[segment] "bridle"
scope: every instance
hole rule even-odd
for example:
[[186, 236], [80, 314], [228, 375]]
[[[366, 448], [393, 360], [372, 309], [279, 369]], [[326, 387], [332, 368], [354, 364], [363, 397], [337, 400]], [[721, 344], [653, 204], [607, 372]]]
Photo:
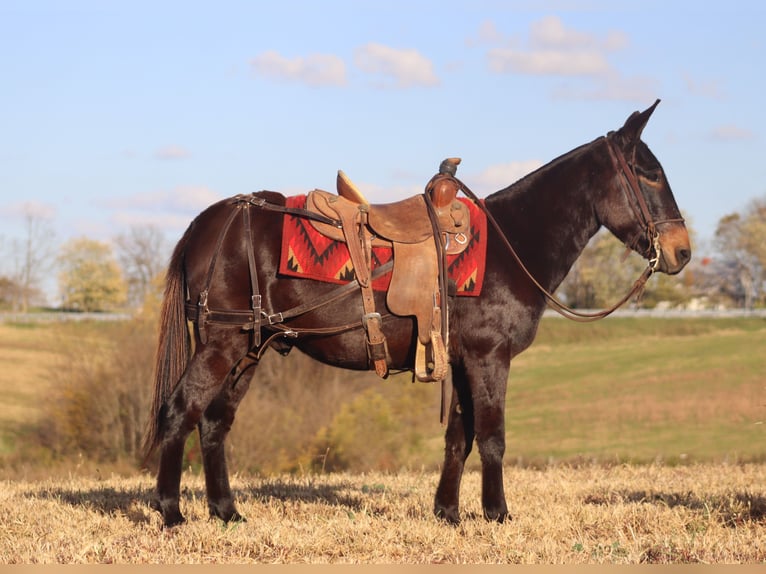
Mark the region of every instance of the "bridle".
[[[684, 222], [683, 218], [654, 219], [649, 209], [634, 169], [626, 160], [621, 150], [615, 146], [610, 134], [604, 137], [614, 169], [619, 176], [629, 205], [643, 228], [648, 240], [648, 250], [645, 255], [649, 263], [627, 294], [607, 309], [589, 313], [576, 310], [566, 305], [539, 283], [524, 264], [496, 220], [474, 193], [461, 181], [455, 177], [462, 191], [480, 207], [521, 269], [542, 294], [551, 308], [566, 318], [580, 322], [591, 322], [607, 317], [633, 297], [641, 294], [649, 277], [658, 269], [662, 254], [657, 225], [674, 222]], [[634, 240], [630, 248], [637, 245], [639, 235]]]
[[[614, 169], [617, 173], [622, 175], [623, 189], [629, 204], [636, 217], [641, 223], [648, 241], [648, 250], [645, 255], [653, 272], [657, 269], [661, 255], [661, 247], [659, 241], [659, 233], [656, 228], [659, 224], [678, 222], [683, 223], [683, 218], [669, 218], [658, 220], [654, 219], [649, 210], [634, 169], [627, 161], [623, 153], [614, 145], [613, 138], [606, 136], [605, 140]], [[639, 235], [629, 244], [629, 248], [636, 248]]]

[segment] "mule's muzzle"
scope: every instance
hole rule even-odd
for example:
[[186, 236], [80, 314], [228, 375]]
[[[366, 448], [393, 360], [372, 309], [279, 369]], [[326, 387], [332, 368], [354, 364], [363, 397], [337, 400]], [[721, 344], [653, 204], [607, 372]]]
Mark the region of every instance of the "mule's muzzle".
[[665, 230], [660, 233], [659, 241], [661, 252], [658, 270], [669, 275], [674, 275], [678, 273], [688, 264], [691, 259], [692, 253], [689, 236], [686, 227], [681, 223], [673, 226]]

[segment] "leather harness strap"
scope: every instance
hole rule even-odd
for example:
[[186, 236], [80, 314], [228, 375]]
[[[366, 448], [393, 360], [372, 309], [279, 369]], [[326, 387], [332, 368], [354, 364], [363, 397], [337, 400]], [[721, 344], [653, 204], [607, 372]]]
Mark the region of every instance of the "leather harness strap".
[[252, 229], [249, 205], [245, 204], [243, 209], [246, 246], [249, 273], [251, 285], [251, 307], [253, 319], [253, 326], [251, 332], [251, 347], [256, 347], [260, 346], [261, 342], [260, 317], [261, 319], [261, 296], [259, 292], [256, 263], [254, 253], [254, 243], [252, 235]]
[[360, 287], [364, 312], [362, 323], [367, 335], [367, 346], [369, 359], [373, 364], [376, 372], [381, 378], [385, 378], [388, 374], [386, 340], [382, 330], [380, 313], [376, 312], [370, 267], [372, 244], [372, 235], [367, 226], [367, 204], [358, 204], [358, 209], [352, 212], [339, 211], [341, 219], [342, 229], [357, 281]]
[[[651, 249], [658, 250], [654, 244], [657, 235], [656, 226], [663, 223], [684, 222], [683, 218], [676, 218], [656, 219], [652, 216], [640, 187], [635, 171], [628, 163], [623, 153], [615, 147], [613, 138], [605, 137], [608, 151], [614, 168], [617, 174], [622, 175], [623, 181], [623, 186], [628, 202], [636, 217], [643, 225], [649, 245], [648, 257], [650, 257], [650, 265], [656, 265], [659, 261], [659, 253], [655, 253], [655, 258], [651, 260]], [[636, 235], [630, 246], [635, 248], [638, 243], [640, 234]]]
[[200, 291], [196, 308], [196, 321], [200, 339], [203, 344], [207, 343], [207, 335], [206, 324], [210, 318], [210, 310], [208, 306], [208, 299], [209, 291], [216, 264], [223, 242], [236, 215], [237, 212], [235, 208], [229, 215], [218, 237], [206, 278], [203, 289]]

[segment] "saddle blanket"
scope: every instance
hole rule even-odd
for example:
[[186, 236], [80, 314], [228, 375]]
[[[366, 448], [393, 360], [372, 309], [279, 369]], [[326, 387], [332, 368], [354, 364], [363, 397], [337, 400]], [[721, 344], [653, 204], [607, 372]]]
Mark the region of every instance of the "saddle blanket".
[[[307, 218], [285, 214], [279, 271], [282, 275], [342, 284], [355, 280], [355, 275], [346, 243], [326, 238], [315, 229]], [[468, 247], [459, 254], [447, 257], [449, 277], [456, 282], [458, 296], [478, 296], [481, 291], [485, 271], [487, 223], [485, 214], [470, 200], [459, 197], [470, 209], [471, 237]], [[388, 262], [393, 256], [391, 248], [375, 247], [372, 251], [372, 270]], [[390, 272], [373, 281], [373, 289], [383, 291], [387, 290], [392, 276]], [[286, 207], [305, 208], [306, 195], [287, 197]]]

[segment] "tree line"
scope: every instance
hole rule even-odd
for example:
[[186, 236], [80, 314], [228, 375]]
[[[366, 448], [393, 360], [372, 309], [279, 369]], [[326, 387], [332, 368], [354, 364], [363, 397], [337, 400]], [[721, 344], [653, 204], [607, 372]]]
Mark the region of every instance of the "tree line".
[[[701, 248], [696, 242], [694, 232], [689, 222], [687, 224], [692, 240], [694, 256], [690, 264], [676, 278], [657, 273], [649, 282], [641, 300], [633, 305], [651, 308], [658, 306], [705, 308], [739, 308], [750, 309], [766, 306], [766, 195], [751, 201], [741, 212], [733, 212], [720, 218], [710, 244]], [[589, 244], [570, 272], [558, 292], [575, 308], [595, 308], [608, 306], [626, 292], [646, 266], [646, 261], [635, 253], [627, 253], [625, 246], [603, 229]]]
[[[70, 239], [55, 249], [50, 222], [29, 210], [25, 214], [25, 236], [9, 240], [0, 236], [0, 245], [10, 268], [0, 270], [0, 309], [25, 312], [31, 307], [45, 305], [44, 283], [51, 274], [56, 273], [58, 289], [55, 307], [76, 311], [104, 311], [139, 307], [150, 290], [156, 288], [163, 273], [169, 249], [161, 229], [149, 225], [132, 227], [109, 242], [82, 237]], [[641, 299], [632, 304], [649, 308], [660, 306], [732, 307], [749, 309], [766, 306], [766, 195], [750, 202], [743, 211], [726, 214], [718, 222], [711, 244], [703, 250], [694, 245], [695, 257], [678, 278], [659, 274], [651, 279]], [[634, 282], [646, 265], [646, 261], [635, 253], [627, 253], [624, 246], [609, 233], [601, 231], [588, 245], [557, 292], [568, 304], [577, 308], [605, 307], [617, 300]], [[687, 221], [694, 242], [694, 233]]]
[[[149, 291], [155, 287], [164, 272], [169, 246], [159, 227], [148, 225], [134, 226], [109, 241], [102, 241], [85, 237], [74, 237], [56, 247], [53, 231], [49, 221], [36, 215], [30, 210], [24, 214], [24, 236], [10, 240], [0, 237], [0, 244], [5, 252], [6, 269], [0, 269], [0, 309], [25, 313], [31, 308], [51, 305], [62, 310], [87, 312], [115, 310], [140, 307]], [[53, 298], [43, 290], [52, 275], [56, 277], [57, 291]]]

